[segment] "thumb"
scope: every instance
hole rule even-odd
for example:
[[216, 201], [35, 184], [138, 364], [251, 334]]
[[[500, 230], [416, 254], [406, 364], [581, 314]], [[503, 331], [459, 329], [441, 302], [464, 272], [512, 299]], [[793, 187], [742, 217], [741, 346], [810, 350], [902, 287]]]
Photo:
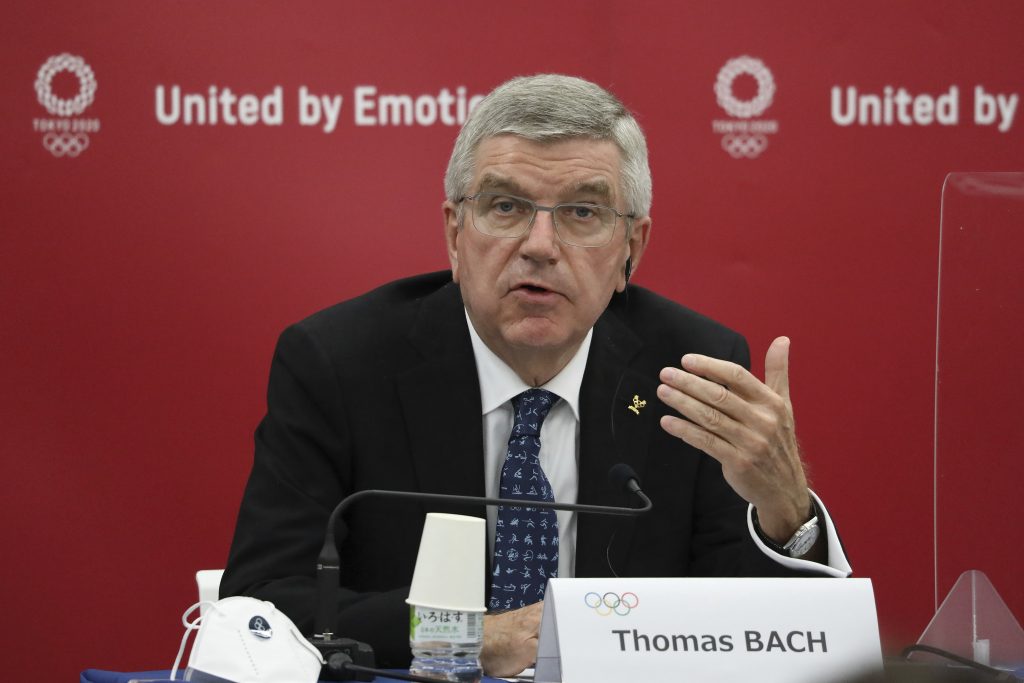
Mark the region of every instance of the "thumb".
[[770, 346], [765, 356], [765, 384], [771, 389], [784, 398], [789, 400], [789, 379], [788, 375], [790, 342], [789, 338], [783, 336], [775, 339]]

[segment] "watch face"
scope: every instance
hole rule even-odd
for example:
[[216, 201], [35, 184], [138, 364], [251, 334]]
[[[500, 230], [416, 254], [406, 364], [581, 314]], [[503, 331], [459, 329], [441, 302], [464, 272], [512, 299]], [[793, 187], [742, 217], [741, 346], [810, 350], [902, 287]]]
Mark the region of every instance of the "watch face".
[[816, 519], [799, 530], [795, 536], [785, 547], [791, 557], [798, 558], [806, 554], [814, 544], [820, 535], [820, 530]]

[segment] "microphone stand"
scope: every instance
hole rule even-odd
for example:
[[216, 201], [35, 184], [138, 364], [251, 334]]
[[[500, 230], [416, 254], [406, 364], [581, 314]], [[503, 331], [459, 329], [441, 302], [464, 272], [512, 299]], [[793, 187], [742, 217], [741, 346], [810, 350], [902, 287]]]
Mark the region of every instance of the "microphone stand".
[[[340, 501], [329, 517], [323, 546], [317, 560], [317, 608], [311, 642], [319, 649], [325, 660], [324, 677], [337, 676], [334, 680], [350, 680], [371, 681], [373, 675], [367, 671], [374, 666], [373, 651], [368, 645], [348, 638], [336, 638], [334, 633], [337, 607], [337, 593], [340, 582], [340, 558], [335, 539], [336, 522], [350, 506], [366, 498], [378, 498], [471, 506], [509, 506], [539, 508], [619, 516], [637, 516], [653, 509], [653, 501], [641, 490], [635, 471], [621, 463], [610, 468], [609, 478], [640, 498], [645, 505], [637, 508], [583, 504], [559, 503], [555, 501], [498, 498], [375, 489], [368, 489], [356, 492]], [[379, 675], [389, 675], [386, 671]]]

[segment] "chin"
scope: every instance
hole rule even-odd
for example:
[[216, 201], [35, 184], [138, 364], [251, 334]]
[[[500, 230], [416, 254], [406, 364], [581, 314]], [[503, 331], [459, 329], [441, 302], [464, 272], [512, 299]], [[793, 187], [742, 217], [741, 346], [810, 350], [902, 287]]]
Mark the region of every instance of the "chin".
[[572, 344], [571, 336], [566, 329], [545, 320], [541, 321], [527, 320], [516, 324], [504, 334], [505, 340], [510, 346], [524, 350], [531, 349], [541, 350], [546, 349], [560, 349]]

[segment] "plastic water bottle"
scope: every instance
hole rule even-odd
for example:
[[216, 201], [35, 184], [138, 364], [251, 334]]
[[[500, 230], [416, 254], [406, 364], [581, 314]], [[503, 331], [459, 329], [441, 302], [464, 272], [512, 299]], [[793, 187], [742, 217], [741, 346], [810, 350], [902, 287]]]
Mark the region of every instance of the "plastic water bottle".
[[483, 640], [483, 612], [450, 611], [412, 605], [410, 609], [410, 643], [413, 656], [410, 673], [439, 680], [463, 683], [479, 683], [482, 674], [479, 658]]

